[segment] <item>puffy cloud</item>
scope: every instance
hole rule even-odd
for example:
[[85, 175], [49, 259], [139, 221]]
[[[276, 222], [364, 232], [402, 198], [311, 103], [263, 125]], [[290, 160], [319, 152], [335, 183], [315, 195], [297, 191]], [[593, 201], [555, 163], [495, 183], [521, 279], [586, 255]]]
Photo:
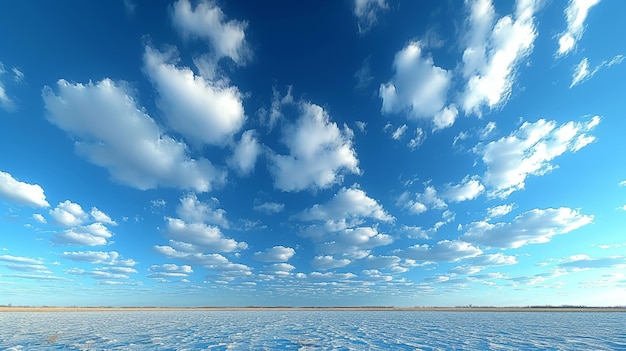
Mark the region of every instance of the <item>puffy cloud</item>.
[[[230, 226], [228, 221], [226, 218], [226, 211], [220, 208], [216, 209], [209, 203], [199, 201], [196, 194], [191, 193], [184, 196], [180, 199], [180, 203], [175, 212], [185, 221], [193, 223], [209, 223], [218, 225], [223, 228], [229, 228]], [[213, 202], [217, 204], [217, 199], [212, 198]]]
[[517, 258], [514, 256], [507, 255], [500, 253], [490, 254], [481, 255], [476, 257], [471, 260], [472, 264], [480, 266], [496, 266], [513, 265], [518, 263]]
[[285, 262], [295, 255], [295, 250], [290, 247], [279, 246], [275, 246], [267, 249], [263, 252], [255, 252], [253, 258], [259, 261], [266, 262]]
[[533, 123], [525, 122], [519, 129], [508, 136], [489, 143], [483, 147], [474, 148], [482, 157], [483, 163], [487, 166], [487, 170], [482, 178], [484, 183], [489, 189], [488, 195], [504, 198], [513, 192], [524, 188], [526, 178], [530, 175], [543, 175], [556, 168], [549, 162], [567, 151], [575, 152], [593, 141], [595, 137], [584, 134], [596, 126], [601, 118], [595, 115], [591, 120], [585, 123], [577, 122], [570, 122], [557, 126], [556, 121], [548, 121], [541, 119]]
[[309, 274], [308, 273], [308, 277], [313, 279], [327, 281], [339, 281], [348, 280], [357, 277], [355, 274], [349, 272], [347, 273], [343, 273], [327, 272], [323, 273], [314, 271]]
[[225, 252], [230, 252], [243, 250], [247, 248], [246, 242], [237, 242], [236, 240], [224, 237], [224, 236], [218, 227], [211, 226], [201, 223], [186, 223], [182, 220], [174, 218], [167, 218], [166, 237], [170, 239], [171, 245], [190, 252], [210, 251]]
[[169, 246], [154, 246], [155, 251], [164, 256], [170, 258], [180, 259], [192, 265], [202, 265], [212, 270], [219, 271], [226, 273], [244, 275], [251, 275], [251, 268], [243, 264], [230, 262], [226, 257], [216, 253], [211, 254], [193, 253], [179, 251]]
[[386, 0], [354, 0], [354, 4], [353, 11], [357, 19], [358, 30], [361, 35], [369, 31], [377, 22], [379, 13], [384, 10], [388, 10], [388, 5]]
[[179, 0], [173, 4], [172, 19], [175, 28], [184, 39], [191, 39], [195, 38], [206, 41], [211, 47], [213, 56], [216, 61], [224, 57], [228, 57], [238, 64], [243, 64], [250, 54], [245, 38], [245, 30], [248, 23], [235, 20], [226, 21], [226, 17], [221, 8], [216, 5], [211, 1], [201, 0], [193, 10], [188, 0]]
[[74, 261], [81, 262], [86, 262], [94, 264], [100, 264], [131, 267], [136, 265], [138, 263], [132, 259], [124, 259], [118, 252], [114, 251], [64, 251], [60, 256], [60, 257]]
[[239, 131], [245, 121], [245, 117], [241, 94], [235, 86], [229, 86], [227, 81], [222, 80], [212, 81], [196, 75], [187, 67], [176, 67], [173, 49], [167, 53], [163, 53], [146, 46], [144, 57], [145, 71], [155, 87], [159, 95], [157, 105], [163, 112], [169, 126], [196, 144], [223, 145], [229, 141], [235, 133]]
[[67, 200], [61, 203], [60, 203], [53, 209], [49, 211], [50, 215], [52, 216], [56, 223], [65, 226], [70, 227], [77, 226], [82, 224], [88, 219], [88, 215], [82, 208], [79, 204], [71, 202], [70, 200]]
[[362, 223], [362, 218], [370, 218], [375, 220], [388, 222], [394, 220], [393, 216], [389, 215], [377, 201], [367, 196], [365, 192], [355, 185], [350, 188], [341, 188], [326, 204], [317, 204], [296, 215], [295, 218], [305, 221], [322, 221], [334, 223], [340, 226], [342, 223], [351, 222]]
[[429, 185], [425, 188], [423, 193], [419, 193], [415, 194], [415, 198], [411, 200], [409, 192], [403, 193], [398, 200], [398, 204], [413, 214], [419, 214], [424, 212], [431, 208], [442, 210], [447, 208], [447, 205], [444, 200], [440, 198], [435, 188]]
[[161, 281], [167, 281], [172, 278], [187, 278], [193, 271], [192, 267], [188, 265], [183, 265], [179, 266], [175, 264], [164, 264], [162, 265], [153, 265], [148, 268], [149, 272], [148, 277]]
[[479, 196], [484, 190], [484, 186], [481, 184], [479, 178], [475, 176], [472, 177], [466, 176], [461, 183], [452, 185], [447, 185], [443, 194], [443, 197], [453, 202], [460, 202], [473, 199]]
[[96, 207], [92, 207], [90, 214], [97, 222], [100, 222], [106, 224], [113, 225], [117, 225], [117, 223], [111, 219], [108, 215], [97, 208]]
[[266, 202], [255, 205], [252, 209], [259, 212], [262, 212], [268, 214], [272, 214], [282, 212], [286, 206], [282, 203], [272, 202]]
[[335, 268], [343, 267], [351, 263], [351, 261], [347, 259], [336, 259], [329, 255], [324, 256], [315, 256], [311, 264], [314, 269], [327, 270]]
[[363, 227], [347, 228], [334, 231], [328, 231], [327, 229], [316, 226], [311, 226], [300, 234], [311, 239], [316, 243], [316, 250], [325, 255], [341, 255], [348, 258], [354, 259], [358, 259], [366, 257], [370, 254], [370, 250], [376, 247], [388, 245], [392, 243], [393, 239], [390, 235], [378, 232], [377, 228], [371, 227]]
[[465, 113], [481, 114], [480, 108], [484, 105], [493, 108], [506, 101], [509, 97], [519, 63], [532, 52], [534, 41], [537, 35], [533, 17], [536, 5], [534, 0], [517, 0], [515, 14], [501, 17], [494, 25], [495, 13], [491, 0], [479, 0], [471, 3], [470, 7], [469, 28], [466, 39], [467, 46], [463, 54], [462, 73], [467, 82], [461, 97], [461, 104]]
[[105, 226], [101, 223], [97, 222], [84, 226], [78, 226], [55, 234], [51, 240], [53, 244], [58, 245], [94, 246], [97, 246], [109, 244], [109, 240], [114, 234]]
[[19, 181], [10, 174], [5, 172], [0, 171], [0, 198], [3, 198], [13, 203], [20, 205], [26, 205], [32, 207], [50, 207], [49, 203], [46, 200], [43, 188], [37, 184], [31, 184]]
[[495, 218], [503, 216], [511, 212], [513, 209], [514, 204], [503, 204], [505, 205], [500, 205], [492, 207], [487, 209], [488, 218]]
[[241, 175], [248, 175], [253, 171], [257, 158], [261, 152], [261, 147], [256, 136], [256, 132], [253, 130], [248, 130], [243, 133], [240, 141], [235, 147], [233, 154], [227, 161], [228, 165], [238, 173]]
[[186, 145], [164, 134], [155, 122], [142, 108], [138, 107], [128, 88], [109, 79], [105, 79], [95, 84], [72, 84], [64, 80], [58, 80], [58, 96], [48, 87], [43, 88], [43, 98], [49, 121], [80, 140], [75, 143], [76, 152], [85, 157], [91, 162], [108, 170], [113, 178], [120, 182], [143, 190], [163, 186], [194, 190], [200, 192], [210, 191], [215, 185], [222, 185], [225, 181], [226, 173], [216, 168], [205, 158], [193, 159], [188, 156]]
[[320, 106], [305, 102], [298, 103], [300, 115], [296, 122], [284, 128], [282, 141], [290, 151], [289, 155], [283, 155], [272, 153], [268, 155], [270, 163], [270, 171], [274, 179], [274, 186], [278, 189], [285, 191], [301, 191], [307, 189], [327, 188], [342, 181], [344, 173], [350, 173], [359, 174], [358, 160], [352, 144], [354, 133], [345, 124], [343, 130], [339, 129], [336, 123], [330, 121], [330, 115]]
[[[90, 271], [86, 271], [82, 269], [75, 268], [66, 270], [65, 273], [74, 275], [87, 276], [97, 280], [117, 280], [128, 279], [130, 278], [129, 273], [137, 273], [134, 269], [130, 270], [125, 273], [118, 273], [109, 271], [110, 267], [104, 268], [97, 268]], [[109, 281], [110, 285], [114, 285], [115, 283]]]
[[466, 242], [458, 240], [444, 240], [437, 242], [433, 247], [426, 244], [422, 245], [414, 245], [403, 251], [402, 254], [408, 258], [417, 260], [432, 261], [456, 262], [466, 258], [470, 258], [478, 256], [482, 254], [482, 250]]
[[558, 41], [559, 45], [557, 52], [557, 56], [562, 56], [567, 54], [575, 48], [576, 44], [582, 37], [584, 30], [584, 23], [587, 17], [589, 10], [600, 2], [600, 0], [570, 0], [564, 11], [567, 23], [567, 30], [561, 34]]
[[276, 264], [269, 265], [263, 268], [263, 272], [270, 273], [276, 275], [283, 275], [283, 276], [292, 274], [291, 273], [291, 271], [295, 269], [295, 266], [285, 263], [274, 263]]
[[465, 234], [461, 238], [473, 243], [484, 245], [491, 247], [508, 248], [518, 248], [529, 244], [548, 243], [554, 235], [565, 234], [571, 231], [591, 223], [593, 219], [593, 215], [583, 215], [579, 211], [564, 207], [559, 208], [537, 209], [531, 210], [519, 215], [511, 222], [501, 222], [494, 224], [484, 221], [480, 221], [469, 224]]
[[434, 125], [433, 129], [438, 130], [452, 125], [458, 113], [454, 105], [445, 106], [448, 91], [451, 79], [451, 72], [434, 65], [432, 57], [422, 55], [422, 44], [418, 42], [412, 42], [396, 54], [394, 61], [394, 75], [390, 81], [380, 85], [379, 94], [382, 100], [381, 113], [404, 113], [411, 118], [424, 118], [431, 119]]
[[43, 216], [43, 215], [38, 213], [34, 213], [32, 216], [32, 218], [39, 222], [44, 224], [48, 222], [47, 221]]
[[593, 70], [589, 70], [589, 63], [587, 57], [583, 58], [579, 64], [575, 68], [572, 77], [572, 81], [569, 88], [571, 88], [584, 82], [592, 78], [597, 72], [603, 68], [608, 68], [614, 65], [619, 64], [624, 60], [624, 55], [615, 55], [610, 61], [604, 60], [597, 66]]

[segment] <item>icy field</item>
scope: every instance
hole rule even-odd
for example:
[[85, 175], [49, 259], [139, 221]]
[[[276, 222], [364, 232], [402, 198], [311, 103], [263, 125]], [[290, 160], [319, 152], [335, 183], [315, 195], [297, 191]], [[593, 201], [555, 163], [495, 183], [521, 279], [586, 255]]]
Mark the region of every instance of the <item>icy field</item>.
[[534, 312], [530, 313], [486, 312], [358, 312], [320, 311], [272, 311], [238, 312], [204, 311], [165, 311], [161, 312], [132, 312], [0, 313], [0, 350], [268, 350], [626, 350], [626, 313], [552, 313]]

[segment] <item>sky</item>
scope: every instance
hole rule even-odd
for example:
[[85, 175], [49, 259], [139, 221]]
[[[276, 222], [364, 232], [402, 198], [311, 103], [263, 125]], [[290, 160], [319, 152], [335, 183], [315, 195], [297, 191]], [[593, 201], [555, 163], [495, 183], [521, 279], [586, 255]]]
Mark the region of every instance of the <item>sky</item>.
[[626, 290], [626, 141], [625, 56], [626, 2], [605, 0], [431, 1], [364, 0], [273, 2], [202, 0], [150, 1], [64, 1], [0, 1], [0, 304], [66, 306], [431, 306], [624, 305]]

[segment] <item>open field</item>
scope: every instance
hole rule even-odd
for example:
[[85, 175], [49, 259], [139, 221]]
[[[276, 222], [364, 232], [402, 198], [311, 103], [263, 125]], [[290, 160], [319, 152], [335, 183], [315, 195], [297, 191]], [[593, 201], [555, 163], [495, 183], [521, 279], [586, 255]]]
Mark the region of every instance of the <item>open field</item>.
[[132, 311], [356, 311], [395, 311], [418, 312], [434, 311], [439, 312], [626, 312], [626, 307], [19, 307], [0, 306], [0, 312], [102, 312], [123, 311], [127, 312]]

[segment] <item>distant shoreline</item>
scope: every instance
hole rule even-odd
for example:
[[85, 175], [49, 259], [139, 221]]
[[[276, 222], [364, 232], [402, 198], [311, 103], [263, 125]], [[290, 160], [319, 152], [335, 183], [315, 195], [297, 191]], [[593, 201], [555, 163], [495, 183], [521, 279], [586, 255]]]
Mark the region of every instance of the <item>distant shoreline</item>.
[[19, 307], [0, 306], [0, 312], [113, 312], [154, 311], [240, 311], [351, 311], [355, 312], [366, 311], [412, 312], [626, 312], [626, 307]]

